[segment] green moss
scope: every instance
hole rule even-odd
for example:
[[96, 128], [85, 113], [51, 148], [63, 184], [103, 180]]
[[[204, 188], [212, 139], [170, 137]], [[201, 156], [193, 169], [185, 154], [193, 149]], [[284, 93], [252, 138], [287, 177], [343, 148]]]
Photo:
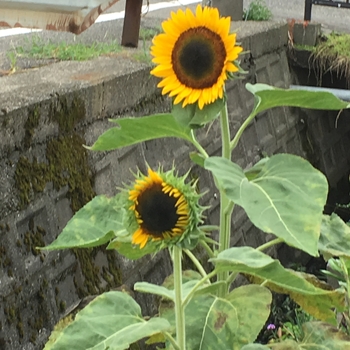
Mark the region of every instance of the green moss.
[[6, 317], [7, 322], [10, 324], [16, 324], [16, 327], [20, 338], [23, 338], [24, 334], [23, 325], [20, 312], [19, 309], [16, 308], [12, 305], [9, 306], [4, 308], [4, 313]]
[[40, 247], [45, 246], [45, 242], [43, 238], [43, 236], [47, 233], [41, 227], [40, 228], [34, 226], [34, 220], [32, 217], [29, 221], [28, 225], [28, 229], [29, 229], [24, 235], [23, 243], [24, 243], [27, 252], [32, 252], [33, 255], [36, 256], [40, 254], [40, 251], [35, 247]]
[[97, 253], [99, 248], [91, 248], [87, 249], [72, 249], [77, 258], [80, 264], [81, 270], [84, 277], [84, 286], [77, 289], [78, 297], [82, 298], [85, 296], [95, 294], [99, 294], [103, 291], [100, 286], [101, 283], [99, 275], [99, 268], [95, 265], [94, 261]]
[[60, 301], [59, 306], [59, 310], [62, 314], [66, 309], [66, 302], [64, 301]]
[[62, 97], [59, 102], [57, 107], [53, 103], [51, 106], [51, 119], [59, 125], [60, 131], [64, 132], [68, 132], [72, 131], [77, 123], [85, 118], [86, 111], [84, 103], [80, 98], [75, 97], [70, 106], [66, 97]]
[[[82, 136], [75, 130], [76, 125], [85, 118], [86, 112], [84, 102], [74, 95], [71, 104], [65, 96], [61, 98], [50, 106], [50, 119], [59, 125], [59, 135], [55, 138], [49, 140], [46, 149], [46, 161], [38, 162], [36, 158], [29, 159], [23, 156], [19, 159], [15, 172], [15, 180], [18, 191], [20, 208], [25, 208], [37, 193], [43, 192], [47, 183], [51, 182], [57, 191], [63, 187], [67, 186], [67, 196], [70, 200], [71, 210], [75, 213], [95, 196], [93, 188], [94, 178], [90, 170], [87, 151], [83, 146], [86, 142]], [[73, 251], [80, 264], [84, 280], [83, 286], [76, 286], [79, 297], [103, 292], [101, 287], [100, 270], [94, 260], [97, 253], [101, 248], [93, 249], [74, 249]], [[35, 247], [44, 245], [43, 237], [45, 230], [41, 227], [34, 227], [34, 221], [29, 221], [29, 230], [25, 233], [23, 242], [26, 249], [37, 256], [38, 252]], [[119, 269], [116, 263], [115, 253], [112, 251], [107, 252], [108, 268], [103, 270], [103, 277], [107, 283], [107, 289], [121, 284], [121, 277]], [[30, 146], [35, 129], [38, 125], [40, 116], [38, 110], [34, 110], [29, 117], [25, 126], [26, 132], [25, 143]], [[45, 299], [45, 290], [41, 287], [38, 294], [39, 299]], [[64, 302], [57, 301], [58, 308], [62, 310]]]
[[7, 255], [7, 251], [4, 245], [0, 245], [0, 267], [1, 267], [6, 270], [9, 277], [13, 277], [12, 262], [12, 261]]
[[40, 118], [39, 107], [40, 106], [35, 106], [34, 109], [30, 110], [28, 114], [28, 118], [24, 126], [25, 130], [25, 134], [23, 142], [26, 149], [29, 148], [36, 128], [38, 127]]

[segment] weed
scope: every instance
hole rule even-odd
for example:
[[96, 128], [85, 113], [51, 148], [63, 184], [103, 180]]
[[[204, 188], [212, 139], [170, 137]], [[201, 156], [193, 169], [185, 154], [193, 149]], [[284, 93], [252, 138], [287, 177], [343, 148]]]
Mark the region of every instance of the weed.
[[9, 51], [8, 53], [7, 51], [7, 56], [10, 62], [10, 72], [9, 74], [15, 73], [17, 70], [17, 55], [15, 51]]
[[337, 77], [341, 78], [344, 77], [348, 80], [350, 76], [350, 34], [339, 34], [334, 32], [326, 36], [323, 36], [318, 44], [317, 44], [310, 57], [317, 69], [319, 73], [320, 83], [323, 74], [329, 71], [336, 73]]
[[19, 47], [17, 50], [18, 54], [22, 56], [40, 59], [46, 59], [69, 60], [82, 61], [91, 59], [103, 55], [115, 52], [119, 52], [121, 49], [120, 45], [115, 41], [107, 43], [100, 42], [89, 45], [83, 44], [82, 43], [68, 44], [64, 42], [59, 43], [45, 42], [38, 37], [33, 37], [32, 41], [28, 48]]
[[272, 14], [268, 7], [267, 7], [265, 2], [262, 0], [255, 0], [250, 3], [249, 8], [244, 10], [243, 16], [243, 20], [264, 21], [266, 21], [272, 18]]

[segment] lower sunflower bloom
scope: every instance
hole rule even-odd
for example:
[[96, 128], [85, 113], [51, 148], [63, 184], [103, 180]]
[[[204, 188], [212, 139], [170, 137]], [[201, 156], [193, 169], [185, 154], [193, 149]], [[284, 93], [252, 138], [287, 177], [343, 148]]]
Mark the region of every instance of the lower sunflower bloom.
[[200, 214], [195, 212], [201, 211], [198, 205], [198, 195], [192, 186], [184, 184], [184, 178], [175, 178], [172, 172], [164, 173], [160, 173], [148, 168], [148, 176], [142, 176], [136, 180], [133, 188], [129, 190], [129, 200], [131, 203], [129, 210], [133, 212], [136, 220], [137, 226], [132, 236], [132, 243], [140, 245], [141, 249], [145, 247], [148, 241], [163, 241], [175, 243], [179, 241], [200, 222]]
[[224, 83], [230, 73], [236, 72], [240, 69], [234, 63], [243, 49], [236, 45], [236, 34], [229, 34], [230, 22], [230, 17], [219, 18], [218, 9], [198, 6], [194, 15], [189, 8], [185, 12], [180, 9], [177, 13], [171, 12], [171, 19], [164, 21], [162, 25], [164, 32], [154, 38], [151, 53], [154, 57], [153, 62], [157, 65], [150, 73], [163, 79], [157, 86], [163, 88], [162, 93], [174, 98], [174, 104], [182, 102], [184, 108], [188, 104], [198, 103], [199, 108], [203, 109], [204, 105], [212, 103], [223, 96], [224, 90]]

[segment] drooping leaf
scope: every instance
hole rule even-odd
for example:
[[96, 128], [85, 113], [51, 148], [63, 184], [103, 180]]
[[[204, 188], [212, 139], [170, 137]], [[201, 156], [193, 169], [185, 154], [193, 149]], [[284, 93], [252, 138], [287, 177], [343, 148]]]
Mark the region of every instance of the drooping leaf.
[[135, 245], [131, 243], [131, 236], [127, 237], [117, 237], [109, 243], [106, 249], [109, 250], [114, 249], [120, 254], [131, 260], [136, 260], [141, 258], [146, 255], [156, 252], [157, 246], [151, 241], [148, 242], [144, 248], [140, 249], [139, 245]]
[[100, 195], [95, 197], [75, 214], [69, 221], [66, 226], [56, 240], [49, 245], [40, 249], [51, 250], [73, 248], [84, 248], [100, 246], [108, 242], [115, 236], [117, 231], [124, 230], [123, 222], [124, 210], [118, 206], [119, 195], [109, 198], [103, 195]]
[[345, 294], [341, 291], [326, 290], [316, 286], [305, 278], [300, 274], [283, 267], [278, 260], [274, 260], [269, 256], [251, 247], [233, 247], [222, 252], [215, 258], [211, 259], [218, 270], [232, 271], [246, 274], [255, 277], [250, 280], [259, 284], [264, 282], [264, 286], [283, 294], [288, 294], [298, 303], [307, 308], [308, 312], [319, 319], [335, 324], [335, 314], [332, 308], [336, 308], [340, 311], [344, 310], [345, 300]]
[[145, 321], [142, 316], [140, 306], [128, 294], [120, 292], [107, 292], [97, 297], [81, 311], [77, 314], [75, 320], [67, 326], [57, 338], [55, 342], [48, 345], [44, 350], [65, 350], [69, 349], [80, 350], [103, 350], [107, 349], [120, 350], [128, 349], [129, 345], [143, 338], [168, 330], [171, 326], [166, 319], [158, 318], [152, 318], [148, 321]]
[[[236, 309], [238, 317], [239, 323], [238, 333], [236, 335], [236, 341], [239, 346], [249, 343], [254, 342], [268, 318], [270, 314], [270, 307], [272, 300], [271, 292], [267, 289], [258, 285], [247, 285], [234, 289], [232, 292], [228, 294], [227, 298]], [[241, 350], [241, 348], [235, 345], [234, 344], [233, 349]]]
[[350, 258], [350, 227], [337, 215], [333, 213], [331, 216], [323, 215], [322, 223], [321, 228], [321, 233], [319, 241], [319, 250], [327, 259], [332, 256], [340, 257], [341, 256]]
[[243, 207], [253, 224], [266, 233], [272, 233], [290, 245], [300, 249], [314, 256], [318, 255], [318, 243], [323, 209], [327, 197], [328, 185], [325, 176], [305, 160], [297, 156], [286, 154], [277, 154], [255, 167], [256, 172], [252, 171], [250, 175], [251, 181], [245, 176], [242, 169], [236, 164], [224, 158], [214, 157], [206, 159], [204, 167], [212, 172], [230, 200]]
[[187, 140], [191, 142], [190, 128], [180, 125], [171, 114], [158, 114], [150, 116], [135, 118], [123, 118], [114, 120], [110, 120], [120, 126], [111, 128], [102, 134], [97, 140], [89, 149], [99, 151], [105, 151], [112, 150], [136, 144], [140, 142], [146, 141], [159, 138], [170, 137], [175, 137]]
[[303, 340], [299, 343], [290, 340], [270, 345], [273, 350], [333, 350], [350, 350], [350, 337], [345, 334], [335, 327], [323, 322], [307, 322], [302, 325], [304, 336]]
[[255, 101], [254, 113], [259, 113], [268, 109], [275, 107], [287, 106], [325, 110], [338, 110], [350, 108], [350, 104], [337, 98], [336, 96], [329, 92], [315, 92], [304, 90], [289, 90], [276, 88], [266, 84], [254, 84], [246, 83], [246, 89], [254, 95], [256, 100]]
[[346, 350], [350, 349], [350, 337], [345, 334], [335, 327], [323, 322], [308, 322], [303, 325], [304, 336], [303, 342], [303, 348], [308, 349], [314, 349], [313, 344], [318, 344], [326, 349], [331, 350]]
[[187, 127], [196, 128], [203, 126], [217, 118], [219, 114], [223, 108], [225, 104], [225, 99], [217, 99], [216, 101], [210, 104], [205, 105], [202, 110], [198, 108], [198, 103], [190, 104], [183, 108], [181, 103], [174, 105], [172, 109], [172, 114], [179, 124]]

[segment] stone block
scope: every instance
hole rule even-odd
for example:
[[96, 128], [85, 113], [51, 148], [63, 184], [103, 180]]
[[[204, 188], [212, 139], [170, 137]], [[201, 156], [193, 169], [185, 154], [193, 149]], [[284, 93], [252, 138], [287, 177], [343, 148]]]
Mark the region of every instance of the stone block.
[[303, 23], [294, 23], [293, 28], [293, 38], [294, 44], [305, 46], [315, 46], [318, 38], [320, 36], [321, 32], [321, 24], [317, 23], [310, 23], [308, 22], [307, 24]]

